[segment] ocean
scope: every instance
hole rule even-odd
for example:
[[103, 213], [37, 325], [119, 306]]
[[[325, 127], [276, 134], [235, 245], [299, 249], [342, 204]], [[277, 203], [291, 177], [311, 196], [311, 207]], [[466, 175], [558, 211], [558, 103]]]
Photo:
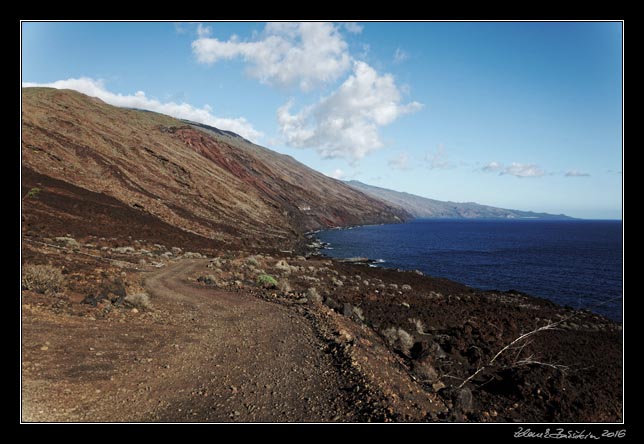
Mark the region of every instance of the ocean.
[[417, 219], [404, 224], [382, 225], [328, 230], [318, 233], [318, 238], [329, 245], [323, 252], [328, 256], [337, 258], [364, 257], [377, 260], [379, 266], [409, 270], [419, 269], [428, 275], [447, 278], [476, 288], [488, 290], [516, 290], [551, 300], [561, 305], [587, 309], [618, 321], [622, 321], [623, 264], [622, 221], [570, 220], [557, 221], [535, 220], [473, 220], [451, 219]]

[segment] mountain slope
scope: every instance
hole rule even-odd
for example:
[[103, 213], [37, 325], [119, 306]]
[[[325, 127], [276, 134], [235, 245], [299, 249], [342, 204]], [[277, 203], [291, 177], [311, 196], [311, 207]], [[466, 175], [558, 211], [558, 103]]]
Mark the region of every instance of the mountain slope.
[[[250, 143], [236, 134], [154, 113], [114, 107], [74, 91], [45, 88], [23, 88], [22, 158], [23, 176], [32, 182], [23, 183], [23, 193], [41, 183], [43, 188], [42, 199], [23, 199], [23, 213], [30, 217], [30, 209], [47, 205], [48, 183], [57, 184], [56, 198], [60, 200], [74, 189], [74, 199], [81, 199], [89, 192], [93, 200], [108, 199], [110, 205], [123, 204], [122, 212], [152, 219], [166, 225], [220, 244], [260, 248], [269, 246], [292, 247], [304, 231], [319, 228], [367, 223], [394, 222], [409, 218], [409, 214], [398, 208], [369, 197], [339, 181], [327, 177], [285, 156]], [[84, 224], [92, 228], [94, 214], [90, 211], [83, 216], [73, 212], [79, 207], [71, 205], [67, 214], [50, 214], [49, 221], [58, 218], [69, 221], [68, 226]], [[101, 225], [110, 225], [117, 235], [122, 228], [118, 218], [110, 219], [106, 212], [101, 219]], [[53, 205], [48, 206], [49, 213], [59, 211]], [[65, 187], [54, 181], [66, 183], [74, 187]], [[38, 222], [32, 217], [32, 226]]]
[[570, 217], [563, 215], [557, 215], [499, 208], [470, 202], [464, 203], [441, 201], [369, 185], [354, 180], [345, 182], [350, 186], [371, 196], [402, 208], [417, 218], [517, 218], [560, 219], [569, 219]]

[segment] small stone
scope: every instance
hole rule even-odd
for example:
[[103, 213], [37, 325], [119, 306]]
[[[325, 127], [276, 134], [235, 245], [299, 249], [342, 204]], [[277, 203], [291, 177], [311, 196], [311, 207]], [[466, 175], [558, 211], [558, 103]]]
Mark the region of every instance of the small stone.
[[402, 302], [402, 304], [401, 305], [406, 308], [410, 308], [410, 304], [409, 304], [406, 302]]
[[337, 334], [339, 334], [338, 335], [340, 342], [349, 342], [353, 340], [353, 338], [351, 334], [345, 330], [344, 329], [340, 329]]
[[473, 396], [471, 390], [466, 387], [459, 392], [457, 400], [458, 405], [464, 412], [468, 412], [472, 410], [473, 400]]
[[136, 308], [132, 308], [131, 311], [133, 313], [137, 313], [140, 311]]
[[437, 383], [432, 384], [432, 389], [433, 387], [434, 391], [438, 391], [446, 387], [444, 383], [441, 381], [435, 382]]
[[50, 348], [48, 346], [44, 345], [39, 349], [42, 351], [46, 351]]

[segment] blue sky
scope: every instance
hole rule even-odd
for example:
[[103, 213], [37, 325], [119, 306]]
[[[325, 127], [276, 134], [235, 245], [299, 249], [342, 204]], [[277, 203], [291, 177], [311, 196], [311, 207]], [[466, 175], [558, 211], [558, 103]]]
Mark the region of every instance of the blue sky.
[[563, 23], [542, 22], [320, 23], [26, 23], [22, 25], [22, 78], [24, 86], [41, 85], [75, 89], [119, 106], [146, 108], [235, 131], [260, 144], [289, 155], [317, 170], [334, 177], [359, 181], [442, 200], [469, 201], [509, 208], [560, 213], [587, 218], [620, 218], [622, 209], [622, 24], [601, 22]]

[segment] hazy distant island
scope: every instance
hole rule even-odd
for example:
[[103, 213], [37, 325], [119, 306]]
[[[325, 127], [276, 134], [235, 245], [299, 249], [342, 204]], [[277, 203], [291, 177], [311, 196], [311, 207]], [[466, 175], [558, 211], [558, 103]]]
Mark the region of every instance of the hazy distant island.
[[499, 208], [471, 202], [461, 202], [442, 201], [423, 197], [403, 192], [396, 191], [366, 184], [356, 180], [350, 180], [345, 182], [350, 186], [368, 195], [400, 207], [416, 218], [464, 218], [468, 219], [483, 218], [526, 219], [569, 220], [574, 218], [563, 214], [556, 215], [552, 214]]

